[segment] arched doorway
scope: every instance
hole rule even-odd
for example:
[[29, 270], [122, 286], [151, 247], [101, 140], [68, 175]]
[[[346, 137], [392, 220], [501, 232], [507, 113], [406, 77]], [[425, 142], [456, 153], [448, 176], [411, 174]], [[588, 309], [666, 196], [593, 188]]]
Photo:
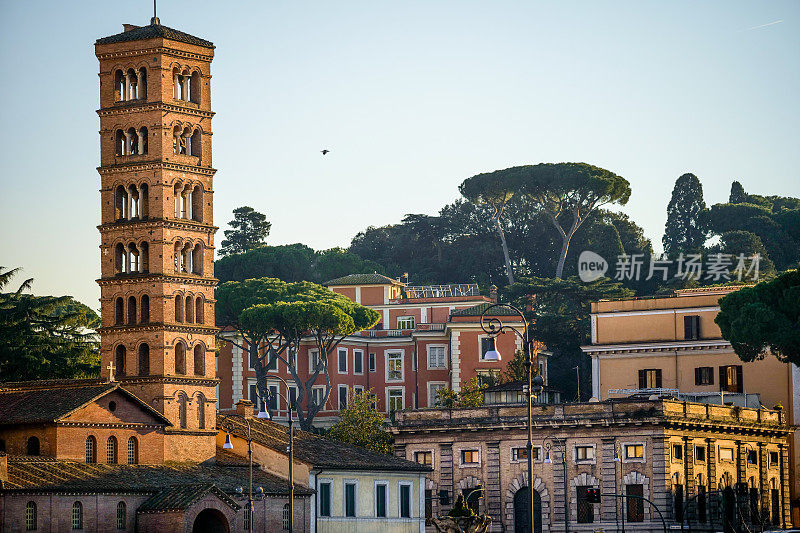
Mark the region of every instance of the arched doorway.
[[198, 514], [193, 524], [192, 533], [229, 533], [230, 529], [226, 518], [223, 513], [216, 509], [205, 509]]
[[[514, 529], [515, 533], [527, 533], [530, 529], [529, 511], [530, 507], [531, 490], [527, 487], [522, 487], [515, 493], [513, 502], [514, 508]], [[542, 504], [540, 495], [537, 491], [533, 491], [534, 533], [542, 533]]]

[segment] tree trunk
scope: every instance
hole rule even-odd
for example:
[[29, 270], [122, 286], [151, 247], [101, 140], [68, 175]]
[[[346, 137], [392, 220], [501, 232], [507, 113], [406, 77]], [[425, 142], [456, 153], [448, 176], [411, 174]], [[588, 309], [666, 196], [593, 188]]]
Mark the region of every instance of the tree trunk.
[[504, 255], [505, 265], [507, 275], [509, 284], [514, 284], [514, 278], [512, 268], [511, 266], [509, 253], [505, 237], [501, 225], [499, 216], [495, 218], [495, 224], [499, 234]]
[[556, 279], [562, 279], [563, 271], [571, 237], [571, 235], [566, 235], [562, 237], [563, 241], [562, 248], [557, 266], [555, 276]]

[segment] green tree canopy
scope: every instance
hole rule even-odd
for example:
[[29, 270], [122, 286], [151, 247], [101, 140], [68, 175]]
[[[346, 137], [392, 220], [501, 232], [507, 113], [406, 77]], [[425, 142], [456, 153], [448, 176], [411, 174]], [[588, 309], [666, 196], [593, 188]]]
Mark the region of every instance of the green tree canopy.
[[729, 198], [729, 203], [731, 204], [744, 203], [746, 200], [746, 194], [744, 189], [742, 185], [739, 181], [734, 181], [731, 186]]
[[[99, 327], [99, 318], [94, 311], [70, 297], [36, 296], [23, 293], [32, 286], [33, 279], [27, 279], [13, 292], [0, 292], [0, 381], [96, 377], [99, 373], [99, 339], [94, 329]], [[7, 287], [20, 269], [7, 270], [0, 266], [0, 290]]]
[[391, 455], [392, 451], [391, 436], [386, 430], [386, 423], [384, 415], [376, 410], [373, 389], [365, 391], [354, 392], [345, 409], [341, 410], [339, 414], [340, 418], [331, 428], [327, 435], [332, 438], [343, 442], [360, 446], [384, 454]]
[[662, 241], [666, 253], [673, 255], [680, 253], [695, 253], [701, 250], [706, 240], [707, 230], [706, 206], [703, 196], [702, 184], [694, 174], [688, 173], [679, 177], [676, 181], [667, 210], [667, 220]]
[[265, 245], [265, 241], [271, 229], [271, 223], [266, 220], [266, 216], [247, 206], [243, 206], [233, 210], [234, 218], [229, 224], [232, 229], [223, 231], [226, 238], [222, 240], [219, 255], [224, 256], [243, 253]]
[[736, 354], [744, 361], [752, 361], [764, 358], [769, 349], [778, 359], [800, 366], [800, 270], [790, 270], [772, 280], [759, 283], [752, 287], [745, 287], [720, 299], [720, 311], [715, 319], [720, 328], [723, 337], [730, 342]]
[[[224, 283], [216, 289], [218, 326], [236, 330], [246, 343], [238, 346], [247, 352], [254, 364], [259, 392], [264, 399], [270, 396], [266, 387], [266, 368], [272, 364], [285, 364], [298, 388], [296, 409], [302, 429], [309, 429], [315, 416], [327, 401], [331, 388], [327, 363], [329, 356], [345, 336], [374, 326], [380, 319], [380, 314], [324, 287], [310, 282], [287, 283], [274, 278], [259, 278]], [[308, 379], [302, 379], [297, 370], [297, 358], [288, 355], [299, 352], [301, 340], [311, 338], [322, 355], [318, 360], [316, 367], [310, 370]], [[326, 388], [322, 401], [318, 404], [313, 399], [312, 388], [321, 374], [324, 379]], [[266, 346], [264, 353], [259, 353], [258, 346]]]

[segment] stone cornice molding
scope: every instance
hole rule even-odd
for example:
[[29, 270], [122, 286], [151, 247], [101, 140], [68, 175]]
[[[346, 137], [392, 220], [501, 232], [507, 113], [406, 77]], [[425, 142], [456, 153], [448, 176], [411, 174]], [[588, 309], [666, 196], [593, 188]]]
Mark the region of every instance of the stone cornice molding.
[[[150, 384], [154, 383], [159, 384], [174, 384], [204, 386], [214, 386], [220, 382], [220, 378], [214, 378], [199, 376], [151, 375], [145, 376], [121, 376], [119, 382], [124, 388], [131, 384]], [[174, 400], [173, 396], [160, 396], [156, 399], [165, 400]], [[217, 403], [217, 399], [206, 398], [206, 403]], [[192, 402], [192, 397], [188, 397], [188, 401]]]
[[[146, 219], [122, 220], [98, 225], [97, 229], [102, 232], [110, 232], [116, 229], [138, 229], [163, 228], [176, 229], [186, 231], [196, 231], [211, 234], [216, 233], [219, 227], [201, 222], [185, 219], [146, 218]], [[102, 247], [107, 245], [100, 245]]]
[[167, 426], [167, 423], [156, 424], [152, 423], [133, 423], [135, 422], [124, 423], [79, 422], [56, 422], [55, 426], [66, 427], [78, 427], [85, 428], [89, 427], [94, 428], [108, 428], [131, 429], [162, 429]]
[[626, 354], [656, 353], [667, 352], [671, 353], [678, 352], [717, 351], [732, 351], [731, 344], [723, 339], [713, 339], [704, 341], [688, 341], [640, 343], [625, 345], [620, 344], [614, 345], [597, 345], [581, 346], [582, 351], [591, 355], [603, 355]]
[[215, 335], [219, 328], [211, 326], [202, 325], [186, 324], [152, 323], [137, 325], [124, 325], [101, 327], [96, 330], [102, 334], [113, 332], [138, 332], [165, 331], [192, 334], [205, 335]]
[[[118, 51], [96, 54], [98, 60], [114, 59], [119, 58], [129, 58], [139, 56], [147, 56], [155, 54], [161, 54], [169, 56], [193, 59], [209, 62], [213, 61], [213, 55], [194, 53], [176, 49], [165, 46], [155, 47], [154, 48], [134, 50]], [[158, 68], [162, 70], [169, 70], [160, 67]], [[210, 74], [204, 77], [210, 78]], [[100, 46], [109, 46], [107, 45], [97, 45]]]
[[209, 167], [203, 167], [183, 164], [165, 161], [154, 160], [155, 161], [126, 163], [120, 164], [104, 165], [96, 168], [98, 172], [101, 176], [105, 174], [136, 172], [152, 170], [171, 170], [188, 173], [203, 174], [208, 176], [212, 176], [216, 173], [216, 169]]
[[96, 282], [101, 286], [129, 284], [143, 282], [152, 282], [157, 281], [163, 283], [175, 283], [189, 285], [197, 285], [214, 287], [218, 284], [219, 280], [215, 278], [204, 278], [197, 276], [158, 274], [151, 273], [151, 274], [124, 275], [97, 279]]
[[[95, 111], [101, 118], [118, 116], [123, 115], [160, 110], [187, 114], [203, 118], [213, 118], [215, 112], [184, 105], [179, 105], [161, 101], [155, 102], [148, 102], [145, 100], [131, 100], [129, 101], [122, 101], [111, 107], [101, 108]], [[101, 130], [101, 133], [106, 132], [111, 130]], [[202, 132], [210, 135], [212, 132]]]

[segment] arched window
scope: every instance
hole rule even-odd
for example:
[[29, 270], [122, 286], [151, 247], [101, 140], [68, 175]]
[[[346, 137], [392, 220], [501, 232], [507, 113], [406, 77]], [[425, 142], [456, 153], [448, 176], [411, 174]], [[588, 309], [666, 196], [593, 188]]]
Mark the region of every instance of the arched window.
[[202, 245], [198, 243], [192, 250], [192, 272], [195, 274], [202, 275], [203, 257], [203, 250]]
[[120, 70], [116, 70], [114, 74], [114, 95], [115, 101], [123, 101], [124, 99], [125, 90], [124, 73]]
[[184, 312], [183, 307], [184, 301], [182, 295], [176, 295], [174, 300], [175, 314], [175, 321], [181, 324], [184, 320]]
[[190, 136], [189, 151], [190, 149], [189, 155], [201, 157], [202, 153], [201, 137], [201, 133], [199, 129], [196, 129]]
[[124, 299], [121, 297], [117, 297], [115, 301], [115, 325], [120, 325], [124, 324]]
[[283, 530], [290, 530], [290, 507], [288, 503], [283, 505], [282, 520], [282, 526]]
[[197, 402], [197, 406], [198, 428], [201, 429], [205, 429], [205, 405], [206, 401], [204, 396], [202, 394], [198, 394]]
[[195, 322], [199, 324], [204, 324], [204, 299], [202, 295], [198, 295], [195, 300]]
[[137, 133], [138, 137], [138, 147], [139, 149], [138, 153], [143, 155], [148, 153], [148, 131], [147, 127], [140, 127]]
[[139, 145], [139, 136], [137, 130], [132, 127], [122, 133], [125, 135], [126, 149], [124, 155], [138, 155], [140, 146]]
[[115, 368], [114, 370], [115, 376], [124, 376], [126, 372], [126, 358], [127, 360], [126, 347], [123, 345], [118, 345], [115, 350]]
[[86, 438], [86, 456], [85, 458], [87, 463], [97, 463], [97, 442], [94, 436], [91, 435]]
[[126, 73], [126, 94], [125, 99], [126, 101], [136, 99], [137, 97], [137, 79], [136, 72], [131, 68], [129, 68]]
[[26, 531], [34, 531], [38, 529], [37, 507], [35, 502], [31, 501], [26, 503], [25, 517], [26, 527]]
[[186, 348], [185, 344], [180, 340], [175, 346], [175, 374], [186, 374]]
[[106, 460], [107, 464], [117, 464], [118, 460], [118, 443], [116, 437], [110, 436], [107, 440], [107, 455]]
[[136, 300], [135, 296], [130, 296], [128, 299], [128, 325], [135, 325], [137, 320], [137, 309]]
[[138, 80], [137, 79], [138, 99], [147, 99], [147, 72], [145, 67], [140, 67], [137, 72]]
[[128, 440], [127, 447], [127, 458], [128, 464], [139, 464], [138, 449], [138, 441], [135, 437], [131, 436]]
[[118, 243], [115, 248], [115, 270], [117, 274], [125, 273], [128, 265], [128, 256], [127, 251], [122, 243]]
[[83, 507], [80, 501], [75, 501], [72, 507], [72, 530], [79, 530], [83, 529]]
[[200, 103], [200, 97], [201, 91], [200, 86], [201, 80], [199, 72], [195, 72], [191, 74], [190, 87], [190, 98], [191, 102], [198, 104]]
[[140, 272], [140, 258], [139, 251], [135, 243], [129, 243], [128, 250], [129, 264], [127, 267], [127, 273], [135, 273]]
[[115, 154], [118, 156], [122, 156], [127, 155], [126, 150], [127, 148], [126, 137], [122, 129], [118, 129], [115, 133], [114, 139], [115, 149]]
[[205, 346], [201, 344], [196, 344], [193, 350], [194, 352], [194, 367], [195, 375], [200, 376], [205, 376]]
[[187, 409], [188, 399], [185, 393], [181, 392], [178, 395], [179, 420], [180, 428], [185, 430], [187, 427]]
[[125, 502], [121, 501], [117, 503], [116, 524], [116, 528], [119, 530], [125, 530], [127, 519], [126, 506]]
[[203, 196], [202, 187], [198, 185], [194, 187], [191, 195], [192, 205], [192, 219], [196, 221], [203, 222]]
[[29, 456], [40, 456], [40, 441], [38, 437], [32, 436], [27, 439], [26, 446], [26, 454]]
[[140, 304], [140, 323], [145, 324], [150, 322], [149, 296], [145, 294], [141, 297]]
[[139, 345], [138, 354], [138, 374], [141, 376], [145, 376], [149, 375], [150, 371], [150, 361], [149, 346], [146, 342]]
[[187, 296], [185, 300], [185, 322], [190, 323], [194, 323], [194, 305], [193, 300], [191, 296]]
[[115, 211], [115, 220], [122, 220], [126, 218], [127, 209], [128, 195], [126, 188], [120, 185], [115, 189], [114, 201]]

